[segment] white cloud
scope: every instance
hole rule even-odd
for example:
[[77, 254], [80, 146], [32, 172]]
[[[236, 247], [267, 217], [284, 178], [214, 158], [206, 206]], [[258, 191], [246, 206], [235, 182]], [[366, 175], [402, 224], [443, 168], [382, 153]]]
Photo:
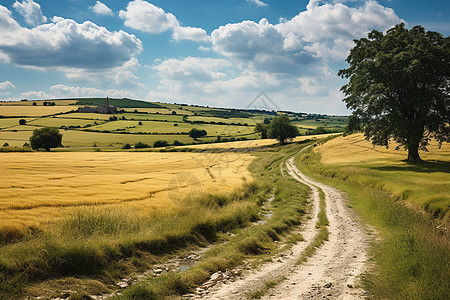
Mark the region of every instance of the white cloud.
[[109, 70], [121, 66], [142, 51], [142, 43], [135, 35], [129, 34], [121, 30], [112, 32], [89, 21], [80, 24], [72, 20], [54, 16], [51, 23], [38, 26], [31, 29], [17, 26], [11, 18], [10, 14], [4, 7], [0, 5], [0, 24], [7, 24], [10, 29], [6, 31], [0, 31], [0, 58], [18, 66], [42, 69], [52, 68], [62, 70], [78, 69], [83, 70]]
[[268, 4], [264, 2], [263, 2], [260, 0], [247, 0], [247, 2], [249, 2], [261, 7], [266, 6], [268, 6]]
[[49, 99], [54, 98], [53, 96], [46, 93], [42, 91], [27, 91], [29, 92], [25, 92], [21, 93], [20, 99], [41, 100], [40, 99], [44, 100], [45, 99]]
[[165, 79], [175, 80], [189, 82], [209, 82], [226, 77], [225, 70], [232, 67], [231, 62], [223, 59], [205, 58], [191, 57], [187, 57], [181, 60], [177, 59], [168, 59], [153, 67], [157, 72], [159, 77]]
[[13, 88], [15, 88], [15, 85], [9, 81], [3, 81], [5, 82], [0, 82], [0, 90], [8, 89]]
[[184, 40], [190, 40], [198, 42], [210, 42], [211, 38], [207, 35], [205, 30], [201, 28], [191, 27], [186, 27], [178, 26], [174, 28], [173, 29], [173, 38], [175, 41]]
[[135, 94], [129, 91], [125, 90], [118, 90], [114, 89], [102, 90], [96, 88], [88, 87], [67, 86], [63, 84], [59, 84], [51, 87], [50, 86], [50, 90], [58, 97], [100, 97], [129, 98], [136, 98]]
[[96, 1], [96, 3], [94, 6], [90, 6], [89, 9], [90, 9], [97, 14], [101, 15], [105, 15], [109, 16], [113, 15], [113, 13], [111, 9], [106, 5], [103, 3], [99, 1]]
[[118, 13], [120, 17], [125, 20], [125, 26], [145, 32], [154, 34], [158, 34], [173, 28], [179, 26], [179, 22], [173, 14], [167, 13], [162, 9], [148, 2], [141, 0], [135, 0], [128, 3], [126, 10], [122, 10]]
[[319, 0], [311, 0], [308, 5], [306, 11], [301, 12], [296, 16], [290, 20], [276, 25], [277, 29], [285, 36], [289, 34], [294, 34], [304, 41], [305, 49], [317, 56], [325, 58], [331, 58], [336, 60], [340, 60], [346, 57], [350, 49], [353, 45], [353, 39], [359, 38], [364, 36], [373, 29], [384, 30], [391, 27], [396, 24], [403, 22], [395, 13], [392, 9], [383, 6], [372, 0], [366, 1], [360, 8], [349, 7], [341, 3], [319, 5]]
[[172, 29], [173, 38], [175, 41], [184, 40], [190, 40], [198, 42], [202, 41], [206, 42], [209, 41], [209, 37], [207, 36], [206, 31], [201, 28], [191, 27], [186, 27], [182, 26], [175, 16], [171, 13], [166, 12], [161, 8], [154, 5], [146, 1], [140, 0], [134, 0], [128, 3], [126, 10], [120, 10], [119, 15], [124, 21], [125, 26], [145, 32], [153, 34], [158, 34]]
[[254, 70], [265, 71], [275, 73], [307, 73], [311, 71], [310, 67], [324, 61], [338, 61], [344, 59], [353, 45], [353, 39], [364, 36], [373, 29], [384, 30], [403, 21], [396, 15], [392, 9], [384, 7], [372, 0], [367, 1], [363, 6], [356, 8], [349, 7], [341, 3], [320, 5], [318, 0], [310, 0], [306, 11], [301, 12], [293, 18], [274, 25], [263, 18], [259, 22], [247, 21], [222, 26], [215, 30], [211, 34], [213, 49], [223, 55], [241, 63]]
[[19, 14], [23, 16], [26, 23], [30, 25], [34, 26], [47, 22], [47, 17], [43, 15], [40, 5], [32, 0], [23, 0], [22, 3], [16, 1], [12, 6]]
[[11, 11], [10, 11], [5, 7], [0, 5], [0, 34], [3, 32], [10, 32], [16, 30], [20, 28], [20, 26], [11, 16]]

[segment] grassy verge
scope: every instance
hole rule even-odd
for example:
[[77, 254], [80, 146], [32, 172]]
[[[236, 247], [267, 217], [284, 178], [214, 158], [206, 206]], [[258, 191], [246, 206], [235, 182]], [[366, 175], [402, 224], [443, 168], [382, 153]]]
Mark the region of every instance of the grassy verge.
[[[432, 216], [421, 211], [411, 208], [394, 193], [387, 189], [383, 188], [383, 174], [382, 170], [367, 173], [355, 168], [349, 170], [342, 166], [320, 164], [320, 155], [311, 151], [305, 155], [298, 158], [296, 162], [306, 174], [319, 180], [336, 187], [346, 192], [350, 201], [350, 205], [370, 224], [380, 233], [381, 241], [374, 242], [371, 252], [374, 262], [374, 269], [363, 279], [367, 290], [377, 299], [447, 299], [450, 291], [449, 278], [450, 245], [448, 235], [437, 229]], [[421, 172], [417, 169], [415, 176], [420, 178]], [[429, 188], [428, 192], [432, 194], [433, 190]], [[413, 168], [421, 168], [420, 165]], [[424, 168], [430, 167], [426, 164]]]
[[246, 296], [249, 299], [259, 299], [265, 295], [270, 289], [276, 286], [286, 279], [284, 276], [279, 276], [281, 277], [275, 278], [273, 279], [266, 282], [265, 282], [264, 286], [259, 289], [253, 291], [248, 293]]
[[318, 215], [318, 219], [316, 223], [316, 227], [318, 230], [318, 232], [314, 238], [314, 239], [305, 249], [302, 253], [297, 262], [299, 264], [306, 262], [308, 258], [312, 256], [320, 246], [322, 246], [324, 242], [328, 240], [329, 232], [327, 226], [330, 224], [326, 215], [326, 208], [325, 195], [323, 191], [319, 187], [315, 187], [318, 189], [319, 193], [320, 201], [320, 205], [319, 203], [320, 209]]

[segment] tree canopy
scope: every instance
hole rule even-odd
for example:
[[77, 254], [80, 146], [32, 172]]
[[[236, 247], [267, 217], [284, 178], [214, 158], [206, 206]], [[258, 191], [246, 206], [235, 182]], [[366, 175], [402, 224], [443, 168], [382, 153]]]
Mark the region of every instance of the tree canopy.
[[254, 131], [258, 133], [261, 133], [261, 138], [263, 139], [267, 139], [267, 137], [268, 125], [267, 125], [263, 123], [257, 123], [255, 126]]
[[288, 140], [293, 138], [299, 135], [299, 132], [297, 127], [291, 123], [290, 119], [284, 115], [275, 117], [268, 126], [268, 134], [269, 138], [273, 138], [278, 140], [281, 144], [285, 144]]
[[189, 135], [190, 137], [195, 139], [196, 141], [199, 138], [206, 136], [207, 134], [206, 130], [199, 130], [195, 128], [194, 128], [189, 131]]
[[42, 148], [49, 152], [51, 148], [55, 148], [61, 146], [62, 139], [62, 135], [57, 128], [49, 127], [43, 128], [34, 130], [32, 135], [30, 138], [30, 142], [32, 149], [40, 149]]
[[368, 34], [368, 38], [363, 38], [355, 41], [355, 45], [346, 60], [351, 65], [346, 69], [340, 70], [338, 74], [344, 78], [349, 78], [349, 82], [341, 88], [346, 97], [343, 101], [349, 109], [353, 110], [353, 116], [359, 119], [367, 139], [371, 140], [373, 144], [388, 146], [391, 138], [408, 149], [408, 161], [415, 162], [421, 161], [419, 154], [419, 149], [425, 149], [431, 139], [434, 138], [441, 144], [449, 139], [450, 105], [449, 91], [450, 75], [450, 39], [436, 32], [427, 31], [421, 26], [416, 26], [409, 30], [402, 24], [398, 24], [384, 33], [374, 30]]

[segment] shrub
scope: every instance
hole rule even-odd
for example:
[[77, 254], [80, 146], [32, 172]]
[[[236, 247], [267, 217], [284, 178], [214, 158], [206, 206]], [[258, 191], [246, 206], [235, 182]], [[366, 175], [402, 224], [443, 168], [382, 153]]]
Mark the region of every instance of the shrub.
[[116, 116], [112, 116], [108, 119], [111, 121], [116, 121], [117, 119], [117, 117]]
[[124, 149], [131, 149], [131, 145], [128, 143], [126, 144], [121, 148]]
[[189, 131], [189, 135], [190, 137], [195, 139], [196, 141], [199, 138], [206, 136], [207, 134], [206, 130], [199, 130], [195, 128], [194, 128]]
[[175, 146], [182, 146], [185, 144], [177, 140], [175, 140], [173, 144]]
[[20, 119], [19, 122], [20, 125], [26, 125], [26, 122], [28, 122], [24, 119]]
[[165, 140], [158, 140], [154, 142], [153, 146], [154, 148], [161, 147], [165, 147], [169, 145], [167, 141]]
[[8, 147], [10, 145], [7, 143], [5, 143], [4, 142], [3, 147]]
[[151, 147], [147, 144], [141, 142], [136, 142], [138, 143], [135, 143], [134, 147], [136, 148], [134, 149], [147, 148]]

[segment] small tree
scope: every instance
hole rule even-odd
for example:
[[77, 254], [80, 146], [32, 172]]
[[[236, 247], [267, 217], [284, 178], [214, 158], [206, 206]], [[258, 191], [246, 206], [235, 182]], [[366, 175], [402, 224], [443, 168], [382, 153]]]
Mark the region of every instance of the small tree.
[[339, 75], [350, 80], [341, 89], [347, 97], [343, 100], [348, 108], [354, 110], [353, 115], [359, 118], [363, 125], [366, 138], [371, 140], [374, 145], [381, 145], [388, 146], [391, 138], [408, 149], [408, 162], [420, 162], [419, 149], [425, 149], [431, 139], [435, 138], [440, 144], [448, 139], [450, 135], [450, 104], [449, 100], [450, 86], [450, 39], [436, 32], [426, 31], [422, 26], [415, 26], [409, 31], [404, 24], [399, 24], [384, 33], [374, 30], [365, 38], [355, 41], [356, 45], [351, 51], [346, 61], [351, 65], [347, 69], [339, 70]]
[[185, 144], [177, 140], [175, 140], [173, 144], [175, 146], [182, 146]]
[[8, 147], [10, 145], [7, 143], [5, 143], [4, 142], [3, 147]]
[[274, 118], [268, 126], [268, 134], [269, 138], [273, 138], [278, 140], [281, 144], [285, 144], [288, 140], [293, 138], [299, 135], [299, 132], [297, 126], [291, 124], [290, 120], [287, 116], [283, 115], [282, 116], [278, 116]]
[[147, 148], [151, 147], [149, 145], [141, 142], [137, 142], [137, 144], [136, 142], [134, 146], [135, 148], [136, 149]]
[[26, 122], [28, 122], [24, 119], [20, 119], [19, 122], [20, 125], [26, 125]]
[[158, 140], [154, 142], [153, 147], [156, 148], [161, 147], [165, 147], [169, 145], [167, 141], [165, 140]]
[[55, 148], [61, 146], [62, 139], [62, 135], [57, 128], [49, 127], [43, 128], [34, 130], [32, 136], [30, 137], [30, 141], [32, 149], [38, 149], [42, 148], [46, 150], [46, 151], [50, 151], [50, 148]]
[[37, 103], [35, 102], [33, 102], [33, 106], [37, 106]]
[[121, 148], [124, 149], [131, 149], [131, 145], [128, 143], [127, 143]]
[[267, 139], [268, 135], [267, 137], [268, 126], [266, 124], [262, 123], [257, 123], [255, 127], [254, 131], [261, 134], [261, 138], [263, 139]]
[[195, 140], [197, 140], [199, 138], [206, 136], [207, 134], [206, 130], [199, 130], [195, 128], [194, 128], [189, 131], [189, 136]]

